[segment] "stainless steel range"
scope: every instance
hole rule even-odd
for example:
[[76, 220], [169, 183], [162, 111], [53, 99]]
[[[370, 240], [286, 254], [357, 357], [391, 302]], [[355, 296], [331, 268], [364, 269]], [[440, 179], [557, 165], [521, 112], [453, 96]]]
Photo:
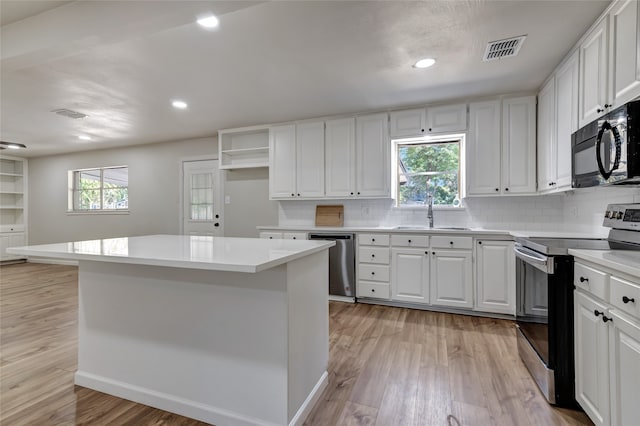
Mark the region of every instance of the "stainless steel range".
[[640, 250], [640, 204], [628, 204], [624, 205], [609, 205], [606, 210], [603, 224], [611, 229], [607, 239], [542, 238], [516, 238], [515, 246], [517, 282], [516, 294], [517, 298], [516, 320], [518, 328], [517, 334], [519, 354], [548, 401], [555, 405], [571, 407], [576, 406], [574, 384], [573, 307], [573, 257], [567, 254], [569, 249], [616, 250]]

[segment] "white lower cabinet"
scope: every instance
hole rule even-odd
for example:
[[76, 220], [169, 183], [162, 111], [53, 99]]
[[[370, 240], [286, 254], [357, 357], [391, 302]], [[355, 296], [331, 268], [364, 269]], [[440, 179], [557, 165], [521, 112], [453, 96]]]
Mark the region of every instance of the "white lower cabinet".
[[610, 424], [609, 413], [609, 358], [608, 325], [601, 319], [608, 314], [606, 306], [583, 293], [576, 291], [574, 297], [575, 362], [576, 382], [576, 399], [581, 406], [596, 426]]
[[268, 239], [284, 239], [303, 240], [307, 240], [307, 232], [280, 232], [264, 231], [259, 233], [259, 238]]
[[470, 251], [446, 250], [437, 250], [431, 252], [430, 291], [430, 301], [432, 305], [466, 308], [473, 308], [472, 274], [472, 255]]
[[420, 303], [429, 303], [429, 252], [427, 248], [393, 248], [391, 252], [391, 269], [392, 273], [391, 286], [392, 292], [391, 296], [393, 300]]
[[390, 264], [389, 234], [359, 234], [357, 237], [358, 242], [357, 259], [357, 279], [356, 294], [358, 298], [390, 299]]
[[[640, 415], [640, 328], [640, 277], [619, 277], [617, 271], [594, 265], [585, 265], [576, 261], [574, 277], [574, 312], [576, 399], [596, 426], [619, 425], [623, 426], [639, 424]], [[591, 292], [589, 287], [584, 285], [593, 277], [598, 277], [598, 284], [594, 288], [598, 295]]]
[[476, 299], [474, 309], [480, 311], [515, 315], [515, 258], [512, 241], [478, 240], [476, 244]]
[[11, 254], [6, 252], [7, 248], [24, 246], [26, 242], [25, 241], [25, 233], [6, 233], [1, 235], [0, 236], [0, 261], [18, 259], [24, 258], [24, 256]]

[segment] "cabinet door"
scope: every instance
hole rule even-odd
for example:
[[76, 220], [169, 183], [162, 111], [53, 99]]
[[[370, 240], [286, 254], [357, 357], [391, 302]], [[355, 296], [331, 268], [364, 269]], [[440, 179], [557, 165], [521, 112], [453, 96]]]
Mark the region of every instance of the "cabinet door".
[[467, 128], [467, 104], [456, 104], [454, 105], [437, 106], [427, 108], [427, 133], [454, 132], [464, 132]]
[[429, 252], [424, 249], [392, 249], [392, 258], [391, 271], [392, 275], [391, 282], [392, 300], [421, 303], [429, 303]]
[[422, 136], [425, 132], [425, 108], [415, 109], [390, 112], [390, 134], [392, 138], [401, 138]]
[[[609, 419], [609, 358], [608, 325], [603, 322], [602, 315], [608, 315], [605, 306], [579, 291], [574, 291], [574, 327], [576, 400], [597, 426], [610, 424]], [[596, 315], [596, 311], [603, 314]]]
[[431, 257], [430, 292], [430, 300], [432, 305], [447, 306], [466, 308], [473, 308], [472, 277], [472, 256], [470, 251], [440, 250], [432, 253]]
[[610, 383], [611, 387], [611, 425], [627, 425], [638, 424], [640, 417], [640, 405], [639, 401], [640, 389], [640, 323], [629, 319], [612, 311], [613, 324], [610, 337], [611, 377]]
[[476, 244], [476, 310], [513, 315], [515, 314], [515, 257], [513, 249], [513, 242], [507, 241], [499, 241], [481, 240]]
[[296, 168], [297, 196], [306, 197], [324, 197], [325, 177], [324, 179], [325, 168], [324, 155], [325, 151], [324, 146], [324, 122], [317, 122], [313, 123], [304, 123], [296, 126]]
[[499, 194], [501, 183], [501, 114], [500, 100], [493, 101], [474, 103], [470, 103], [470, 118], [468, 138], [467, 160], [466, 165], [467, 169], [468, 195]]
[[0, 260], [3, 260], [11, 257], [13, 255], [6, 253], [6, 249], [10, 247], [9, 236], [7, 235], [0, 235]]
[[291, 198], [296, 197], [296, 132], [295, 125], [285, 125], [271, 127], [269, 131], [270, 155], [269, 179], [270, 193], [270, 198]]
[[510, 194], [534, 193], [536, 189], [536, 101], [535, 96], [528, 96], [503, 100], [502, 109], [503, 117], [502, 122], [503, 126], [502, 137], [502, 185], [503, 193]]
[[555, 179], [556, 160], [555, 153], [555, 133], [554, 129], [555, 113], [555, 78], [551, 78], [543, 87], [538, 95], [538, 127], [537, 162], [538, 184], [538, 191], [544, 191], [553, 189], [553, 183]]
[[580, 58], [580, 76], [579, 80], [580, 84], [579, 103], [579, 127], [586, 125], [597, 118], [605, 112], [604, 106], [607, 102], [608, 45], [608, 16], [604, 16], [593, 30], [588, 35], [583, 43], [579, 46]]
[[361, 116], [356, 118], [356, 195], [366, 197], [390, 197], [390, 169], [389, 158], [390, 144], [388, 128], [388, 113]]
[[555, 151], [551, 151], [555, 154], [555, 176], [553, 182], [552, 189], [566, 188], [570, 188], [571, 184], [571, 163], [572, 159], [571, 148], [571, 134], [578, 130], [578, 76], [579, 72], [578, 61], [578, 50], [558, 69], [556, 76], [556, 84], [555, 115], [556, 119], [555, 128]]
[[326, 122], [325, 139], [326, 161], [326, 171], [325, 176], [326, 188], [325, 192], [327, 197], [347, 197], [355, 195], [355, 166], [356, 162], [355, 151], [355, 118], [330, 120]]
[[640, 19], [638, 3], [636, 0], [622, 0], [617, 3], [610, 13], [610, 25], [611, 25], [609, 50], [611, 57], [610, 63], [612, 68], [610, 74], [610, 100], [613, 108], [620, 106], [640, 95], [640, 56], [638, 49], [640, 42], [640, 36], [639, 23]]

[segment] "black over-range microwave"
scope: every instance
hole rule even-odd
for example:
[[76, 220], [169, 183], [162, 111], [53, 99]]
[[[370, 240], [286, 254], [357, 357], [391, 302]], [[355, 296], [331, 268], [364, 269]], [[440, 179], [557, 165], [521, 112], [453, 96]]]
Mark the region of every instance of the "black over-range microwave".
[[572, 135], [572, 187], [579, 188], [612, 184], [621, 184], [640, 185], [640, 99], [628, 103], [610, 112], [580, 129]]

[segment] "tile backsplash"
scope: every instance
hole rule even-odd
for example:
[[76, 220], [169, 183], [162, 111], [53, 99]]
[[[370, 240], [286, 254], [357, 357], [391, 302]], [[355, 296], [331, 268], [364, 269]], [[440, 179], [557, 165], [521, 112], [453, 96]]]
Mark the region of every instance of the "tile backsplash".
[[[583, 232], [605, 236], [609, 229], [602, 228], [602, 215], [608, 203], [640, 203], [640, 188], [616, 187], [599, 187], [583, 189], [550, 195], [513, 197], [487, 197], [467, 198], [465, 202], [466, 208], [457, 210], [447, 209], [434, 211], [434, 221], [436, 226], [475, 227], [489, 229]], [[348, 227], [371, 226], [421, 225], [428, 224], [426, 208], [393, 208], [393, 200], [351, 200], [305, 201], [280, 201], [279, 206], [279, 226], [313, 226], [315, 219], [315, 206], [319, 204], [343, 204], [345, 209], [345, 220], [344, 225]]]

